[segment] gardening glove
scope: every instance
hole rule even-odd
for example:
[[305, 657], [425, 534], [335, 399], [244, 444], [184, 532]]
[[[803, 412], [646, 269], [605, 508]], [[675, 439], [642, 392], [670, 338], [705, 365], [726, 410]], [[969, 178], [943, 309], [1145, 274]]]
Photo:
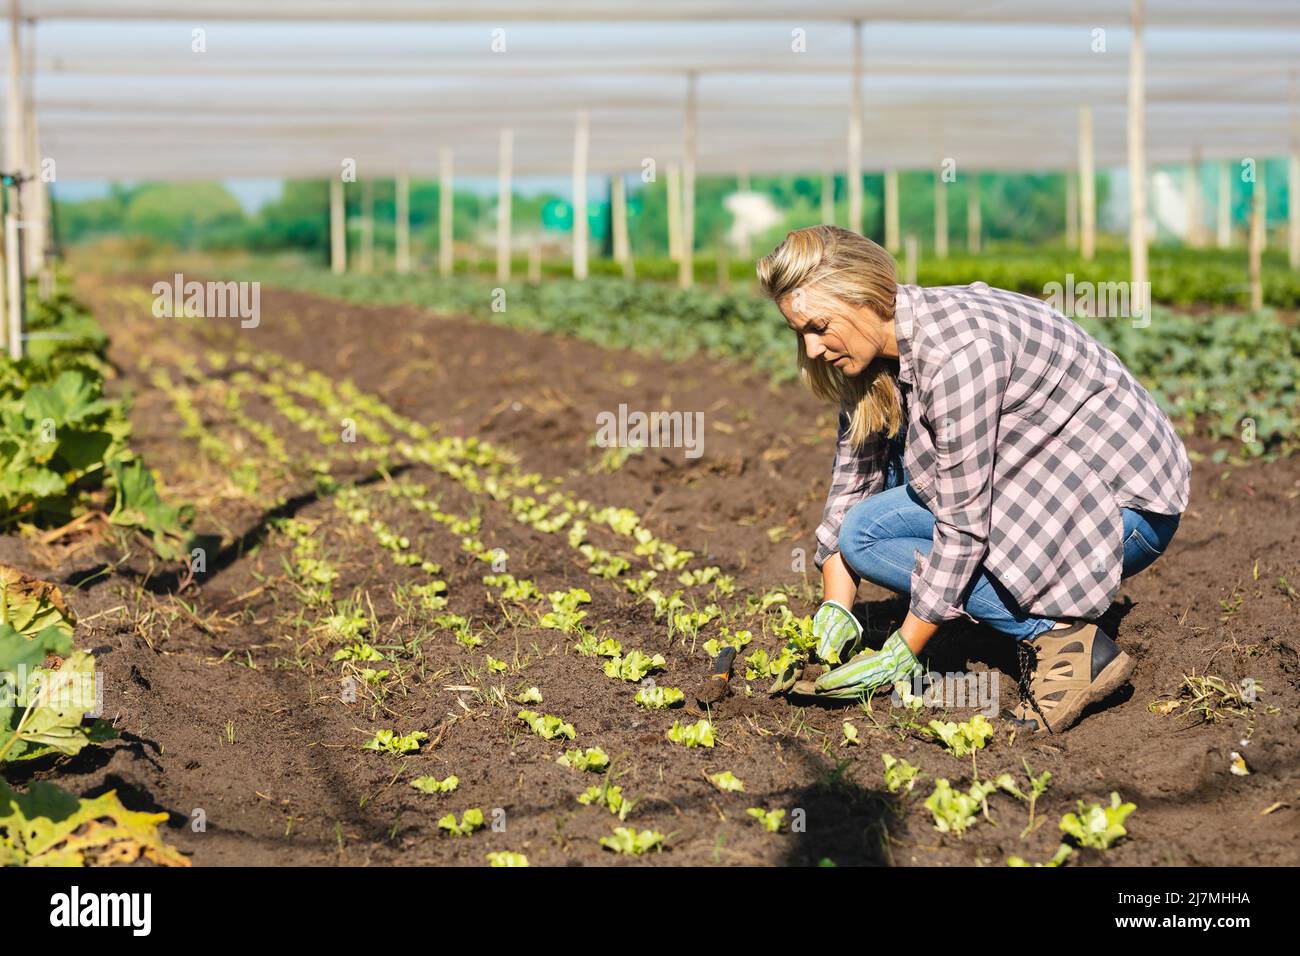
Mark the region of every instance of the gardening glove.
[[902, 638], [901, 631], [895, 630], [885, 642], [880, 651], [866, 651], [855, 656], [845, 664], [826, 673], [814, 683], [815, 697], [854, 698], [870, 694], [877, 689], [891, 686], [898, 681], [910, 681], [922, 671], [921, 664]]
[[829, 664], [837, 665], [842, 663], [841, 652], [847, 647], [852, 647], [862, 635], [862, 626], [847, 607], [833, 600], [826, 600], [820, 606], [813, 619], [813, 635], [817, 639], [816, 652], [818, 657]]

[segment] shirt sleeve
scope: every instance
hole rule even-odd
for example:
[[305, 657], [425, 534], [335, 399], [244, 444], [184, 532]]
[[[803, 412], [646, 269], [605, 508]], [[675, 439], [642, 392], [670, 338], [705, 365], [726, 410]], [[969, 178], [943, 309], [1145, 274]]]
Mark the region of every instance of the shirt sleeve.
[[912, 574], [910, 610], [921, 620], [937, 623], [966, 615], [963, 606], [970, 587], [986, 555], [991, 516], [994, 461], [1002, 404], [1011, 369], [1006, 354], [990, 343], [981, 341], [960, 348], [940, 364], [940, 369], [925, 398], [926, 418], [933, 432], [936, 461], [933, 498], [935, 522], [931, 552], [919, 557]]
[[888, 440], [883, 433], [870, 436], [862, 446], [854, 446], [849, 436], [849, 415], [841, 409], [835, 455], [830, 486], [821, 522], [816, 530], [817, 549], [814, 558], [815, 567], [820, 570], [827, 559], [839, 549], [838, 536], [844, 515], [855, 503], [883, 488], [888, 451]]

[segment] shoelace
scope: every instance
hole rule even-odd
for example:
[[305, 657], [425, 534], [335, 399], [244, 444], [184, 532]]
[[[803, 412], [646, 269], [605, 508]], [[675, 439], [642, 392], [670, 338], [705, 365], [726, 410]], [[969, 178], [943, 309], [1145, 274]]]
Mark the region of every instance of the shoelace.
[[1049, 734], [1054, 734], [1048, 722], [1031, 690], [1031, 676], [1036, 668], [1036, 651], [1027, 640], [1017, 641], [1019, 660], [1018, 695], [1021, 702], [1028, 703], [1041, 719], [1044, 727], [1048, 730]]

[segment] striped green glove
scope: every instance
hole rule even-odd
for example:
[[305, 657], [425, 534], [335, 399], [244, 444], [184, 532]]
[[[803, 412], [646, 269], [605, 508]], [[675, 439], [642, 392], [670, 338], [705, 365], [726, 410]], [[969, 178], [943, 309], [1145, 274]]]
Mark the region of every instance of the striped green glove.
[[841, 652], [847, 647], [852, 647], [862, 635], [862, 627], [848, 608], [833, 600], [824, 600], [813, 618], [813, 634], [817, 641], [816, 652], [819, 658], [829, 664], [836, 665], [842, 662]]
[[855, 698], [870, 694], [879, 688], [888, 687], [901, 680], [909, 681], [922, 671], [921, 664], [902, 638], [901, 631], [895, 630], [885, 642], [880, 651], [866, 651], [855, 656], [845, 664], [824, 674], [815, 683], [816, 697]]

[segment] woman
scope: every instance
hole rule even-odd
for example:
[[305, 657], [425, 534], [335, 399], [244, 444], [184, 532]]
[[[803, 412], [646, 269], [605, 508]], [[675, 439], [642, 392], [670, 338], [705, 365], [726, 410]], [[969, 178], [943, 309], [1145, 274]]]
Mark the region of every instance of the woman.
[[864, 651], [810, 683], [791, 668], [771, 688], [823, 697], [857, 697], [921, 673], [917, 656], [943, 623], [959, 617], [982, 622], [1020, 642], [1020, 701], [1008, 716], [1024, 732], [1060, 732], [1074, 723], [1088, 704], [1103, 699], [1127, 681], [1135, 664], [1093, 621], [1109, 607], [1123, 579], [1145, 569], [1167, 548], [1188, 500], [1191, 463], [1167, 417], [1116, 357], [1070, 320], [1036, 299], [976, 284], [936, 289], [897, 284], [892, 257], [871, 240], [835, 226], [798, 229], [758, 264], [758, 278], [797, 336], [801, 377], [817, 396], [840, 405], [838, 446], [815, 559], [824, 579], [824, 601], [813, 618], [819, 658], [837, 665], [863, 633], [850, 611], [861, 579], [910, 595], [909, 612], [878, 652]]

